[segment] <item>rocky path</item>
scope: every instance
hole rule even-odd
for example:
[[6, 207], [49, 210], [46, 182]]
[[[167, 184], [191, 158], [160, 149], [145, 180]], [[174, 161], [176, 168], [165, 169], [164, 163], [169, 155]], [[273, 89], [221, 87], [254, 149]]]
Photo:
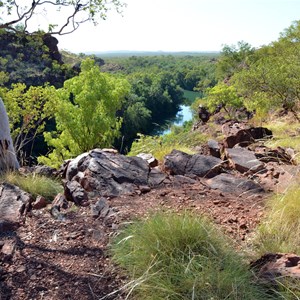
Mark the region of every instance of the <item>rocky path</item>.
[[6, 232], [6, 236], [1, 236], [0, 242], [2, 246], [1, 255], [0, 281], [1, 299], [23, 300], [28, 299], [46, 299], [50, 300], [67, 299], [123, 299], [120, 290], [125, 281], [117, 267], [112, 264], [109, 257], [109, 240], [122, 228], [122, 224], [138, 217], [144, 217], [156, 211], [180, 211], [189, 210], [210, 216], [231, 236], [235, 239], [237, 247], [245, 244], [258, 223], [263, 213], [264, 196], [260, 194], [245, 195], [235, 195], [210, 189], [203, 181], [199, 180], [196, 184], [174, 184], [139, 195], [123, 196], [107, 200], [110, 213], [104, 217], [94, 217], [90, 207], [80, 207], [72, 206], [63, 212], [65, 220], [57, 220], [52, 216], [47, 208], [33, 212], [31, 217], [27, 217], [25, 223], [16, 231]]

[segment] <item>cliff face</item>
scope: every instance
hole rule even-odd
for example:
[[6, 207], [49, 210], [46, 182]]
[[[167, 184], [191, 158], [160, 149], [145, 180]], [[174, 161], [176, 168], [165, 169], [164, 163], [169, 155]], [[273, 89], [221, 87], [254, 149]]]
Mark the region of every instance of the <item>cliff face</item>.
[[19, 82], [24, 83], [28, 86], [35, 86], [42, 85], [47, 82], [57, 87], [61, 87], [64, 81], [74, 75], [74, 71], [69, 67], [63, 64], [63, 62], [57, 46], [58, 40], [50, 35], [38, 33], [30, 35], [28, 35], [1, 30], [0, 33], [0, 70], [8, 74], [10, 79], [4, 85], [9, 86], [13, 83]]

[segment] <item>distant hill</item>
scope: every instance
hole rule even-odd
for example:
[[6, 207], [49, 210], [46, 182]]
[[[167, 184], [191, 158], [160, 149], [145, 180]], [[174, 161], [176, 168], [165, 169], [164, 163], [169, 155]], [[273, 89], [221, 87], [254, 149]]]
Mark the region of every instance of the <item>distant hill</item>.
[[121, 50], [119, 51], [114, 51], [100, 52], [102, 51], [96, 52], [85, 52], [85, 54], [89, 55], [93, 55], [103, 57], [121, 57], [142, 56], [161, 56], [165, 55], [165, 56], [169, 55], [176, 56], [214, 56], [214, 57], [220, 53], [218, 51], [214, 51], [206, 52], [205, 51], [201, 52], [202, 51], [196, 52], [187, 52], [183, 51], [179, 52], [174, 52], [154, 51], [135, 51], [125, 50]]

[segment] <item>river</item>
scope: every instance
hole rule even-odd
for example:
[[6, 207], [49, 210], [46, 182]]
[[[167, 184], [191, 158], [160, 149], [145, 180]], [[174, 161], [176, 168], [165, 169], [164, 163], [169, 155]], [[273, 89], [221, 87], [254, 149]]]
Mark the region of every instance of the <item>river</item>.
[[[184, 122], [192, 120], [193, 116], [191, 109], [189, 105], [180, 105], [179, 110], [176, 115], [175, 118], [169, 120], [169, 124], [167, 129], [160, 131], [159, 135], [164, 135], [170, 133], [170, 128], [174, 125], [179, 126], [183, 126]], [[202, 95], [198, 92], [196, 92], [184, 90], [184, 95], [186, 99], [191, 104], [198, 98]]]
[[193, 116], [190, 106], [185, 105], [181, 105], [178, 112], [177, 113], [175, 118], [171, 120], [170, 119], [170, 124], [168, 127], [168, 129], [163, 130], [160, 134], [160, 135], [164, 135], [169, 133], [171, 132], [170, 128], [174, 125], [179, 126], [181, 126], [185, 123], [183, 122], [189, 121], [191, 120]]

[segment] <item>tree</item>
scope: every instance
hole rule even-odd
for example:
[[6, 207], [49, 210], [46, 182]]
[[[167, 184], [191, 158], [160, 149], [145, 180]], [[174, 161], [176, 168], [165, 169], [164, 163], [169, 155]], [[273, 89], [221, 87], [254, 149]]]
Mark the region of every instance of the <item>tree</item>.
[[7, 29], [17, 32], [21, 31], [27, 34], [27, 30], [30, 23], [33, 23], [34, 17], [36, 15], [42, 14], [44, 16], [46, 11], [47, 12], [54, 9], [61, 15], [65, 16], [62, 24], [48, 24], [48, 33], [61, 35], [70, 33], [76, 30], [83, 23], [90, 21], [97, 25], [97, 20], [106, 18], [108, 10], [113, 7], [120, 13], [125, 5], [121, 0], [38, 0], [0, 0], [0, 11], [1, 15], [6, 15], [7, 21], [3, 21], [0, 17], [0, 28]]
[[278, 40], [269, 45], [257, 50], [254, 56], [255, 59], [250, 63], [248, 67], [236, 73], [233, 77], [233, 81], [238, 91], [245, 98], [245, 105], [249, 108], [255, 108], [262, 112], [266, 112], [272, 109], [282, 108], [287, 111], [292, 111], [298, 120], [297, 112], [300, 106], [300, 21], [296, 21], [290, 27], [283, 32]]
[[81, 63], [81, 73], [77, 76], [64, 82], [64, 87], [58, 90], [58, 99], [55, 105], [56, 109], [55, 116], [57, 127], [57, 132], [44, 133], [45, 140], [53, 150], [47, 157], [39, 157], [37, 161], [57, 167], [65, 160], [97, 147], [110, 147], [118, 135], [122, 123], [122, 119], [117, 117], [117, 113], [121, 108], [123, 100], [130, 90], [130, 86], [127, 80], [101, 72], [98, 66], [95, 66], [94, 60], [88, 59]]
[[0, 89], [0, 93], [2, 96], [5, 103], [10, 121], [10, 126], [12, 138], [18, 158], [19, 157], [24, 163], [31, 154], [33, 147], [35, 138], [45, 130], [46, 121], [53, 117], [56, 92], [55, 88], [47, 85], [43, 87], [42, 86], [36, 87], [32, 86], [28, 89], [25, 84], [17, 83], [19, 84], [13, 84], [11, 89], [4, 88]]
[[245, 68], [249, 62], [250, 58], [255, 51], [255, 49], [249, 44], [243, 41], [239, 41], [237, 45], [225, 45], [222, 50], [221, 55], [218, 61], [216, 71], [217, 77], [221, 80], [229, 78], [236, 72], [241, 69]]
[[19, 164], [16, 157], [13, 146], [12, 140], [10, 134], [10, 130], [8, 117], [2, 100], [0, 97], [0, 174], [9, 170], [14, 170], [19, 168]]
[[220, 83], [218, 84], [212, 88], [208, 89], [207, 96], [205, 99], [207, 102], [208, 107], [211, 112], [212, 112], [219, 106], [221, 106], [226, 112], [230, 118], [234, 117], [235, 108], [238, 108], [242, 106], [243, 102], [242, 98], [238, 96], [236, 89], [234, 86], [228, 86], [228, 85], [224, 83]]

